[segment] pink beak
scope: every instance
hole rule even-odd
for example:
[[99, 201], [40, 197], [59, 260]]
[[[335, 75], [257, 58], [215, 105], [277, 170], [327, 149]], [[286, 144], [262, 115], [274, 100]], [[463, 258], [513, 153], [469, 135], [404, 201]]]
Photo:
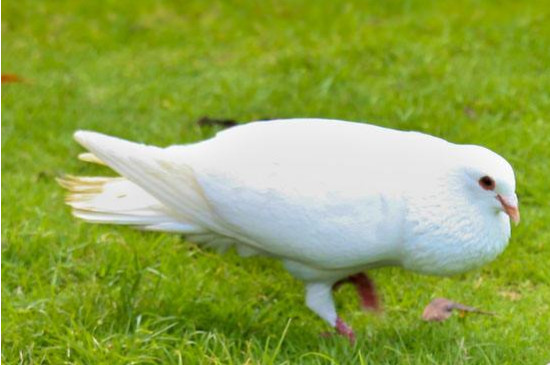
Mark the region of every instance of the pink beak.
[[502, 205], [504, 211], [516, 225], [520, 223], [520, 215], [518, 207], [518, 200], [515, 194], [511, 196], [507, 197], [503, 197], [501, 194], [497, 194], [497, 198]]

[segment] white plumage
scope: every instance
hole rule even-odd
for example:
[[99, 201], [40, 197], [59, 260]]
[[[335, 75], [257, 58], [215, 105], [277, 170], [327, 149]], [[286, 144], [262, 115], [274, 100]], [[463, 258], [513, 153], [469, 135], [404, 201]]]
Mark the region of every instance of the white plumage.
[[509, 217], [519, 220], [513, 170], [503, 158], [484, 147], [454, 144], [422, 133], [400, 131], [363, 124], [331, 120], [295, 119], [250, 123], [220, 132], [213, 138], [199, 143], [161, 148], [138, 144], [92, 132], [80, 131], [75, 134], [75, 139], [92, 153], [80, 155], [83, 160], [104, 163], [120, 174], [121, 178], [65, 178], [60, 183], [71, 191], [68, 202], [76, 216], [90, 222], [134, 225], [141, 229], [180, 232], [188, 235], [190, 240], [224, 250], [234, 245], [243, 256], [261, 254], [281, 259], [292, 274], [306, 283], [306, 304], [342, 333], [352, 337], [351, 332], [337, 316], [332, 299], [332, 287], [337, 281], [367, 269], [389, 265], [395, 265], [426, 274], [447, 275], [468, 270], [492, 260], [506, 247], [510, 234]]

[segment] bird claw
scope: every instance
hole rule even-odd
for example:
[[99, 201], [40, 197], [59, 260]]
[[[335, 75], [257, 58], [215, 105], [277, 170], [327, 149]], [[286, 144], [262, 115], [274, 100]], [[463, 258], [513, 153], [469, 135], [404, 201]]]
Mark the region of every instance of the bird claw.
[[330, 338], [334, 336], [335, 335], [337, 335], [345, 337], [349, 340], [352, 345], [355, 343], [355, 336], [354, 332], [342, 319], [338, 317], [335, 326], [336, 332], [322, 332], [321, 331], [320, 336], [324, 338]]
[[496, 313], [484, 311], [477, 308], [464, 305], [450, 300], [445, 298], [436, 298], [433, 300], [426, 306], [422, 315], [422, 319], [426, 321], [436, 321], [440, 322], [445, 320], [449, 318], [452, 314], [452, 310], [458, 310], [462, 316], [469, 312], [489, 315], [493, 315]]
[[336, 329], [339, 334], [345, 337], [349, 340], [352, 345], [355, 343], [355, 335], [353, 331], [342, 319], [338, 317], [336, 323]]

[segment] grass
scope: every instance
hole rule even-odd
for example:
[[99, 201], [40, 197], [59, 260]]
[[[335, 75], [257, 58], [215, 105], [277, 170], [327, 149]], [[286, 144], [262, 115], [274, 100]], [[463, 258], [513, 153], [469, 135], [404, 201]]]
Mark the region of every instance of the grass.
[[[550, 359], [550, 216], [548, 180], [550, 153], [550, 13], [545, 1], [476, 1], [454, 2], [418, 1], [294, 2], [288, 1], [166, 2], [118, 0], [98, 2], [21, 0], [2, 3], [2, 72], [19, 75], [25, 82], [2, 84], [2, 362], [6, 364], [74, 363], [105, 364], [133, 363], [214, 364], [546, 364]], [[241, 259], [232, 253], [222, 257], [173, 235], [137, 232], [127, 228], [84, 224], [73, 219], [53, 178], [63, 173], [93, 174], [105, 171], [75, 160], [80, 148], [70, 139], [74, 129], [85, 128], [159, 145], [197, 141], [213, 135], [217, 128], [199, 127], [195, 121], [204, 115], [247, 121], [259, 119], [304, 116], [369, 121], [380, 125], [424, 131], [454, 141], [485, 145], [506, 157], [516, 169], [523, 218], [504, 254], [484, 268], [453, 278], [426, 277], [390, 268], [371, 272], [383, 296], [385, 311], [381, 316], [360, 313], [353, 290], [346, 286], [336, 295], [341, 315], [353, 325], [359, 337], [354, 348], [341, 338], [318, 337], [327, 327], [303, 305], [302, 287], [275, 262], [267, 259]], [[441, 324], [426, 324], [419, 319], [423, 306], [437, 295], [498, 312], [498, 316], [456, 316]]]

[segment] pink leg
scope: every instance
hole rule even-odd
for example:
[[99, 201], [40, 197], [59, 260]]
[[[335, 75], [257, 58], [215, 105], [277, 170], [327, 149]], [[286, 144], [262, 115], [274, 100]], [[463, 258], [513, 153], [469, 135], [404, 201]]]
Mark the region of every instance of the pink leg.
[[349, 340], [351, 344], [355, 344], [355, 335], [352, 329], [339, 317], [338, 316], [336, 323], [336, 330], [337, 330], [339, 334], [345, 337]]
[[355, 285], [359, 296], [361, 300], [361, 307], [364, 309], [368, 309], [377, 311], [380, 310], [380, 306], [379, 301], [374, 284], [370, 278], [366, 274], [362, 273], [357, 273], [339, 281], [334, 284], [333, 289], [335, 290], [341, 285], [348, 282]]
[[379, 300], [376, 291], [374, 284], [370, 278], [366, 274], [362, 273], [358, 273], [349, 277], [350, 281], [356, 286], [358, 293], [361, 299], [361, 306], [365, 309], [380, 310]]

